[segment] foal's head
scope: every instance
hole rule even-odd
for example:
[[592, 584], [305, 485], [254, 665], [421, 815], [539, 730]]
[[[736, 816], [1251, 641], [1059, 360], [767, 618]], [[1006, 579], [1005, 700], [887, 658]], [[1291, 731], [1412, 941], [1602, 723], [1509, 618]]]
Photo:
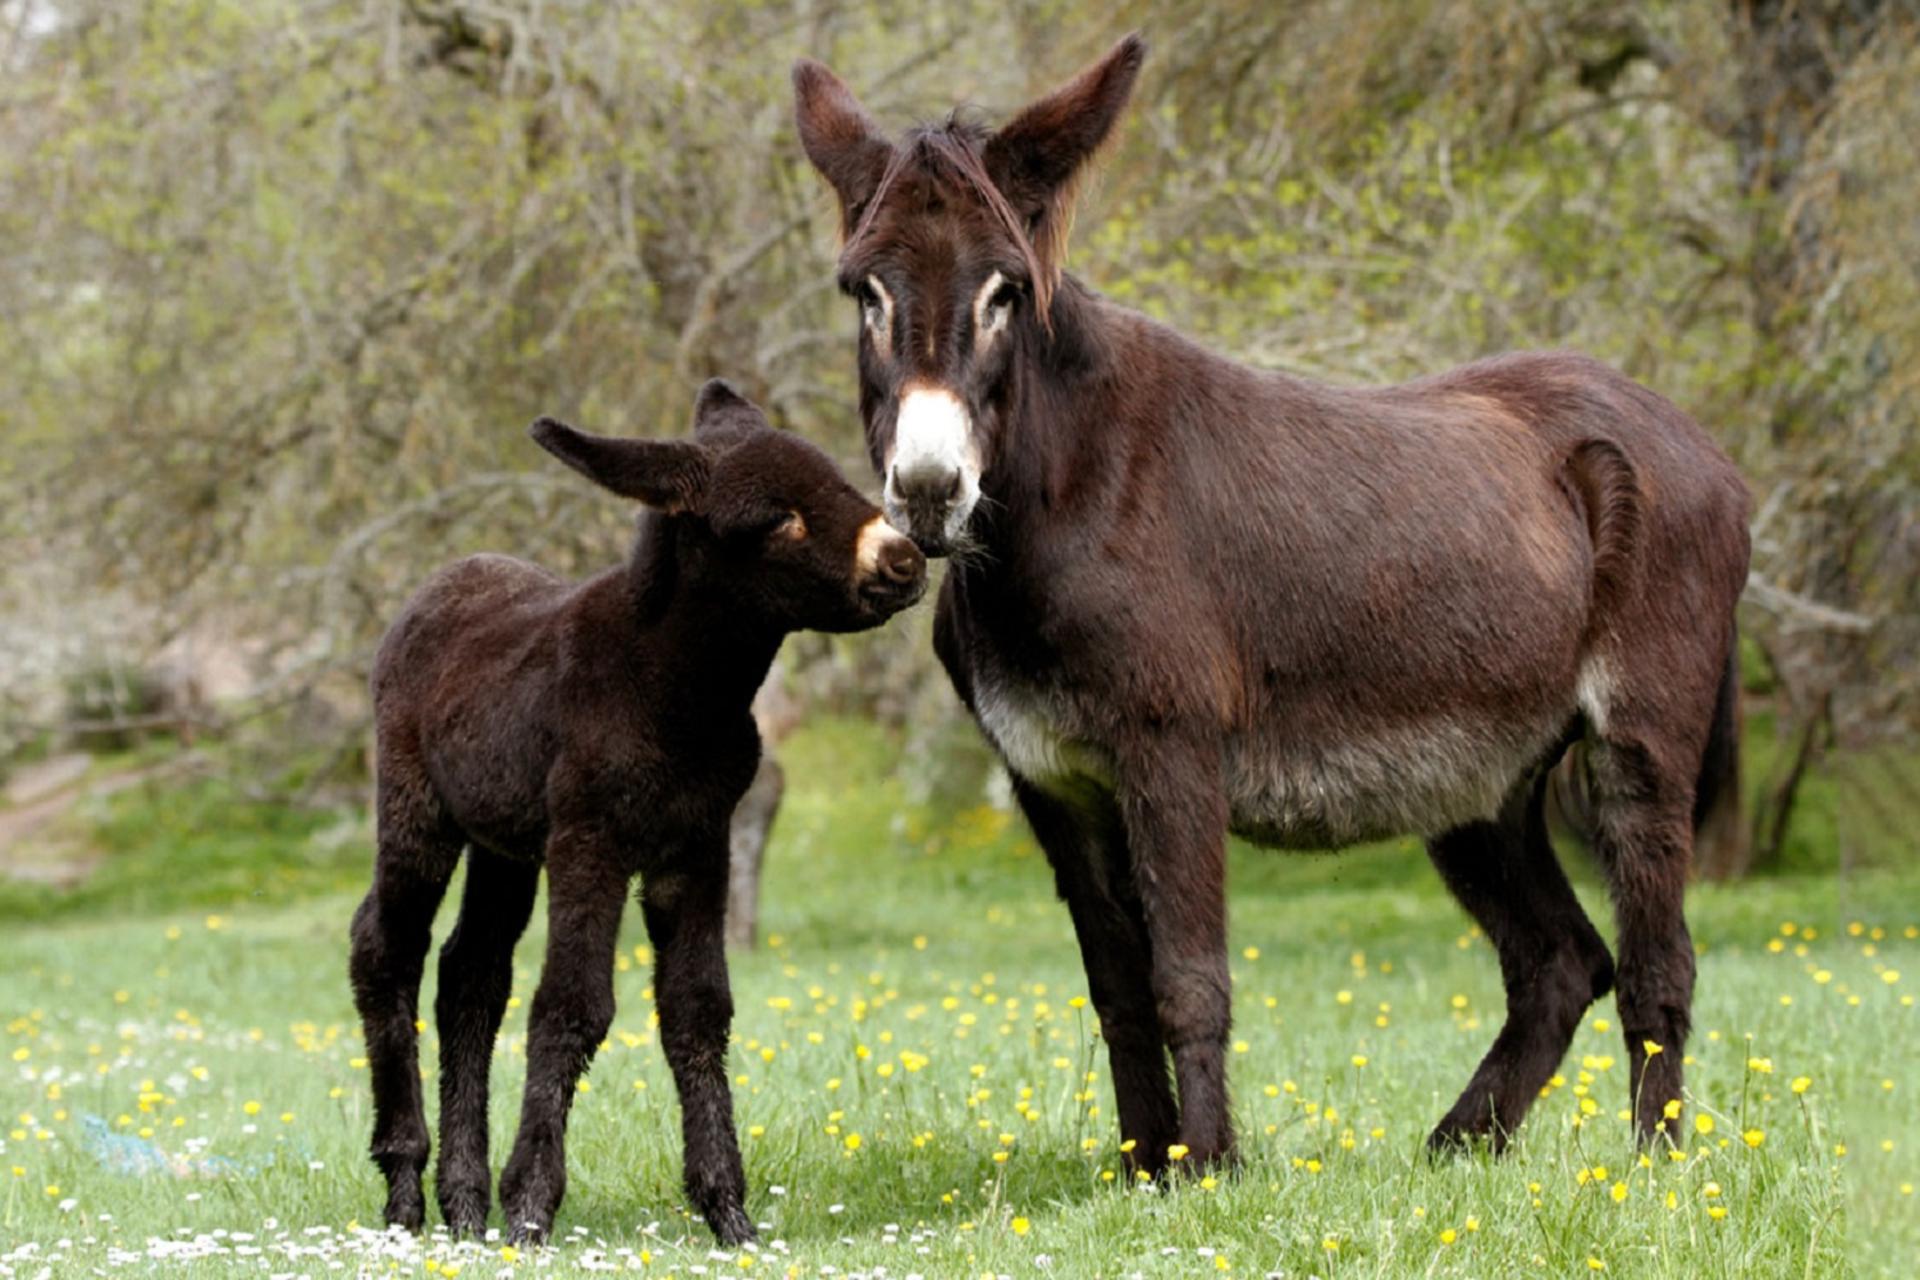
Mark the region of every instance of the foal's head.
[[930, 554], [943, 554], [962, 541], [986, 473], [1001, 451], [1021, 350], [1048, 339], [1077, 176], [1111, 131], [1133, 88], [1145, 47], [1132, 35], [1062, 88], [1028, 106], [996, 132], [956, 119], [911, 130], [896, 143], [882, 133], [844, 84], [817, 61], [801, 60], [794, 71], [799, 132], [807, 154], [839, 196], [845, 241], [839, 264], [839, 284], [859, 305], [861, 398], [872, 460], [884, 480], [884, 505], [889, 518]]
[[925, 585], [925, 559], [846, 479], [825, 453], [796, 435], [771, 428], [759, 409], [718, 378], [704, 386], [695, 405], [693, 440], [617, 439], [590, 435], [547, 417], [536, 421], [530, 433], [542, 447], [606, 489], [650, 505], [672, 526], [664, 532], [722, 576], [731, 599], [760, 622], [779, 628], [843, 631], [873, 627], [920, 597]]

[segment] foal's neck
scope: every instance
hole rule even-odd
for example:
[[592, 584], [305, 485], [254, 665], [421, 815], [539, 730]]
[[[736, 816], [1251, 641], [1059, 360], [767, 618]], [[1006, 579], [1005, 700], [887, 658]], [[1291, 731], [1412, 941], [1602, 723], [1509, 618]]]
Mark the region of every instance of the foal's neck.
[[670, 683], [671, 697], [724, 715], [747, 709], [768, 673], [786, 631], [749, 621], [735, 599], [716, 584], [684, 583], [665, 612], [649, 628], [657, 650], [660, 674]]
[[724, 713], [748, 707], [770, 668], [787, 630], [763, 621], [740, 601], [737, 590], [723, 576], [705, 572], [700, 564], [685, 564], [671, 524], [652, 516], [642, 526], [627, 576], [627, 616], [636, 630], [635, 644], [648, 652], [650, 665], [668, 685], [662, 692], [676, 700]]

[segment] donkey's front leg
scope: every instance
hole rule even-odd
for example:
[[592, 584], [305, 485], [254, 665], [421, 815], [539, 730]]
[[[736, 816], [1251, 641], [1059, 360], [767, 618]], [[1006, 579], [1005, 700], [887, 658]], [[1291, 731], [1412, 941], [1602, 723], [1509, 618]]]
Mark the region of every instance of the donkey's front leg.
[[646, 877], [641, 896], [643, 915], [656, 955], [654, 981], [663, 1047], [676, 1082], [682, 1108], [685, 1186], [691, 1201], [722, 1244], [738, 1244], [754, 1238], [754, 1228], [744, 1209], [745, 1181], [733, 1120], [725, 1062], [733, 1008], [724, 951], [727, 849], [723, 833], [717, 835], [706, 855], [692, 859], [689, 866]]
[[1230, 1159], [1234, 1149], [1226, 1081], [1226, 1053], [1232, 1012], [1226, 943], [1225, 876], [1226, 802], [1219, 773], [1219, 751], [1168, 741], [1154, 741], [1119, 770], [1116, 792], [1127, 834], [1151, 950], [1151, 983], [1162, 1034], [1173, 1055], [1179, 1098], [1179, 1142], [1187, 1150], [1180, 1154], [1199, 1167]]
[[1159, 1176], [1168, 1160], [1168, 1149], [1178, 1133], [1178, 1113], [1167, 1070], [1167, 1055], [1154, 994], [1150, 945], [1120, 818], [1106, 799], [1088, 796], [1067, 804], [1024, 781], [1015, 780], [1015, 794], [1055, 872], [1057, 889], [1068, 907], [1079, 941], [1091, 996], [1107, 1048], [1128, 1172]]
[[501, 1176], [500, 1196], [510, 1239], [544, 1241], [566, 1188], [564, 1134], [577, 1081], [609, 1030], [615, 1012], [612, 974], [619, 922], [630, 877], [613, 843], [597, 833], [567, 829], [556, 831], [548, 844], [549, 936], [544, 969], [531, 1009], [524, 1102], [514, 1147]]

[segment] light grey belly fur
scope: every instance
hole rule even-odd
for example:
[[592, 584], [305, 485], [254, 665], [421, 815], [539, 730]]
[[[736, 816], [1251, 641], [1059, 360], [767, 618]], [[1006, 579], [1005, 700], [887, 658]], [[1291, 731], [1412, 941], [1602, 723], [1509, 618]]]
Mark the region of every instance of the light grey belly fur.
[[[1570, 695], [1567, 707], [1520, 726], [1440, 718], [1335, 741], [1306, 742], [1287, 734], [1283, 725], [1228, 738], [1222, 772], [1234, 832], [1252, 842], [1282, 848], [1327, 848], [1407, 834], [1427, 836], [1497, 814], [1508, 795], [1556, 739], [1576, 705]], [[978, 719], [1012, 772], [1043, 789], [1069, 797], [1090, 784], [1110, 790], [1114, 781], [1110, 753], [1100, 744], [1075, 735], [1069, 710], [1045, 696], [1003, 682], [983, 681], [974, 690]]]

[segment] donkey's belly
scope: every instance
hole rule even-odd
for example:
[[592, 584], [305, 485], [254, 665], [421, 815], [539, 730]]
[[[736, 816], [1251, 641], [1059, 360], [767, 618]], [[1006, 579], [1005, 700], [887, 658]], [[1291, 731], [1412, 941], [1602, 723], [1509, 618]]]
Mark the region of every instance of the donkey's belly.
[[[1252, 842], [1277, 848], [1323, 849], [1406, 834], [1429, 835], [1496, 814], [1517, 783], [1540, 761], [1564, 728], [1565, 715], [1543, 715], [1536, 723], [1516, 727], [1439, 721], [1346, 735], [1333, 740], [1303, 742], [1281, 732], [1232, 734], [1224, 747], [1223, 776], [1233, 832]], [[1070, 712], [1041, 695], [985, 682], [976, 688], [975, 709], [986, 733], [1015, 775], [1067, 799], [1091, 787], [1111, 791], [1114, 779], [1111, 753], [1100, 743], [1078, 732]]]
[[1254, 843], [1284, 848], [1328, 848], [1410, 834], [1426, 836], [1496, 815], [1518, 782], [1533, 769], [1558, 736], [1559, 727], [1543, 724], [1533, 731], [1442, 721], [1353, 735], [1336, 741], [1308, 742], [1243, 735], [1229, 742], [1225, 775], [1233, 831]]

